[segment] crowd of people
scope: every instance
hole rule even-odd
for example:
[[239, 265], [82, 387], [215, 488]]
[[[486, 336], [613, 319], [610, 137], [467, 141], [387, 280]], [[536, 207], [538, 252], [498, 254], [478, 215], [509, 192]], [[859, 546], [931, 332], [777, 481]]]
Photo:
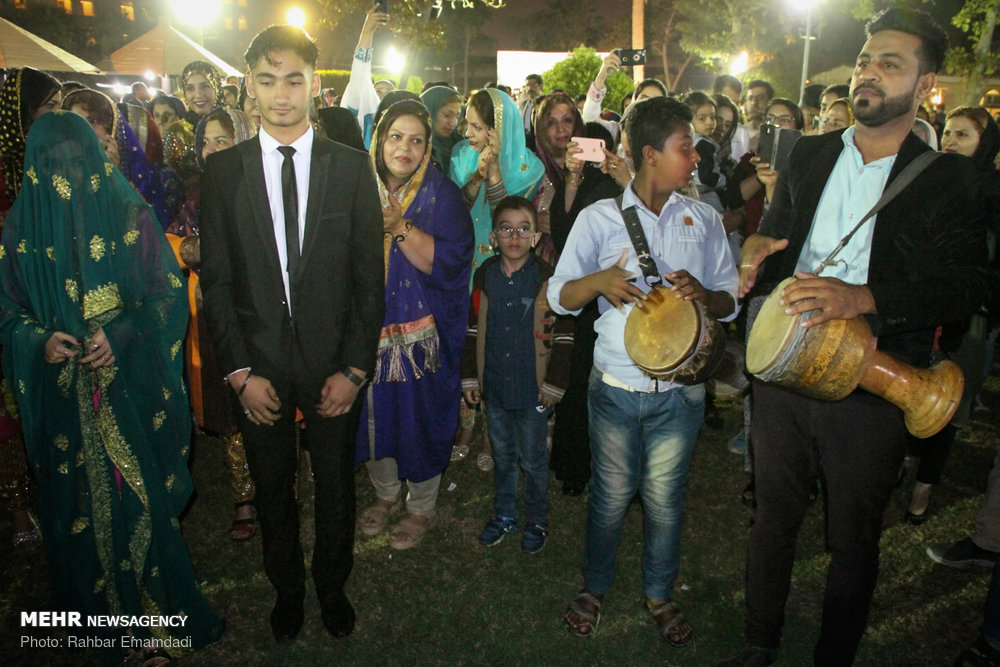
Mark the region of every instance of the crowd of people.
[[[992, 244], [1000, 217], [999, 129], [987, 108], [962, 106], [945, 113], [925, 107], [946, 50], [945, 34], [925, 13], [892, 9], [871, 19], [851, 82], [809, 86], [800, 103], [776, 95], [771, 83], [719, 75], [711, 91], [674, 92], [655, 79], [641, 80], [619, 109], [602, 109], [607, 79], [621, 64], [611, 53], [581, 100], [528, 75], [519, 95], [495, 82], [465, 96], [448, 82], [430, 82], [418, 96], [372, 76], [373, 37], [390, 23], [377, 4], [367, 15], [344, 94], [321, 86], [315, 43], [300, 27], [271, 26], [254, 37], [245, 54], [247, 75], [224, 82], [213, 64], [196, 60], [183, 69], [177, 91], [151, 91], [140, 82], [118, 103], [100, 91], [29, 68], [6, 70], [0, 94], [0, 342], [4, 359], [0, 416], [0, 492], [18, 546], [43, 541], [57, 609], [93, 614], [188, 615], [183, 631], [196, 650], [221, 637], [225, 626], [200, 593], [178, 522], [192, 493], [188, 457], [195, 433], [209, 433], [223, 447], [234, 509], [228, 538], [241, 542], [261, 533], [264, 570], [277, 595], [269, 621], [275, 641], [293, 641], [303, 625], [306, 576], [296, 492], [299, 447], [306, 451], [315, 489], [315, 545], [310, 564], [325, 627], [336, 638], [352, 633], [357, 615], [344, 590], [353, 565], [356, 530], [369, 539], [387, 532], [390, 549], [412, 549], [433, 534], [442, 474], [479, 437], [478, 467], [494, 473], [494, 508], [478, 539], [488, 548], [519, 532], [524, 554], [538, 554], [548, 540], [550, 469], [570, 497], [588, 490], [581, 587], [562, 616], [569, 633], [590, 638], [598, 629], [629, 505], [638, 494], [644, 516], [643, 589], [650, 620], [671, 647], [689, 644], [696, 632], [674, 599], [688, 471], [699, 429], [714, 417], [720, 379], [660, 373], [638, 365], [627, 339], [634, 316], [655, 313], [666, 299], [683, 303], [703, 326], [730, 329], [729, 361], [738, 363], [763, 299], [785, 278], [780, 304], [809, 330], [832, 320], [866, 319], [881, 351], [919, 368], [950, 358], [962, 367], [965, 393], [952, 423], [927, 440], [909, 436], [898, 407], [861, 389], [830, 403], [757, 379], [741, 378], [746, 428], [729, 443], [749, 476], [741, 499], [755, 510], [747, 567], [745, 644], [720, 665], [767, 665], [777, 659], [798, 533], [811, 501], [825, 497], [830, 561], [815, 663], [841, 666], [854, 660], [875, 585], [883, 513], [903, 466], [920, 459], [906, 521], [922, 523], [957, 431], [966, 426], [991, 363], [998, 326]], [[949, 567], [1000, 566], [1000, 454], [973, 537], [928, 548], [929, 557]], [[1000, 576], [995, 571], [982, 633], [960, 664], [1000, 666]], [[167, 627], [135, 627], [147, 665], [163, 664], [180, 653]], [[364, 464], [376, 499], [357, 510], [354, 471]], [[795, 141], [779, 165], [762, 146]], [[29, 479], [34, 482], [38, 526], [29, 514]], [[907, 186], [893, 199], [882, 194], [897, 178]], [[820, 262], [841, 241], [840, 260]]]

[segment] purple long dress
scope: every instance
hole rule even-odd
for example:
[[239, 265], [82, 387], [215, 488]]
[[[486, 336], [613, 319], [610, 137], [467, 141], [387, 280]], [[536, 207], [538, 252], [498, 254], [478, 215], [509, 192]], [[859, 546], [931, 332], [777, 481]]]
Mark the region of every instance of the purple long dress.
[[379, 355], [373, 383], [368, 386], [357, 440], [356, 459], [358, 463], [374, 458], [395, 457], [400, 478], [420, 482], [440, 474], [447, 465], [457, 424], [461, 391], [459, 365], [467, 326], [469, 285], [474, 239], [472, 223], [459, 188], [432, 166], [427, 166], [416, 194], [403, 215], [413, 226], [434, 237], [434, 260], [430, 275], [420, 272], [405, 257], [394, 242], [389, 249], [385, 295], [386, 314], [379, 345]]

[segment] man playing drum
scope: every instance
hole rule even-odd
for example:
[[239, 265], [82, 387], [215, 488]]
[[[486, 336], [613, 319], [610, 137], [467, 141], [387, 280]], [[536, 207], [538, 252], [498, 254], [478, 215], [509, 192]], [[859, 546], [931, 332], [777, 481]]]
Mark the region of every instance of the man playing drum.
[[[845, 130], [801, 139], [793, 150], [790, 167], [779, 178], [776, 195], [758, 233], [747, 240], [740, 261], [741, 297], [758, 282], [767, 289], [793, 273], [798, 279], [780, 294], [787, 314], [807, 313], [801, 326], [812, 327], [833, 319], [867, 318], [881, 351], [917, 367], [928, 367], [937, 325], [970, 315], [985, 289], [985, 239], [972, 162], [955, 155], [941, 155], [859, 230], [820, 277], [812, 273], [873, 205], [906, 165], [929, 148], [910, 132], [918, 105], [932, 90], [947, 47], [945, 34], [926, 13], [892, 8], [875, 17], [866, 27], [867, 41], [856, 61], [850, 97], [857, 124]], [[813, 655], [816, 665], [850, 665], [865, 628], [876, 579], [882, 518], [905, 453], [906, 432], [902, 412], [886, 401], [859, 389], [842, 400], [825, 402], [755, 380], [751, 436], [755, 447], [756, 515], [751, 533], [747, 577], [746, 645], [722, 664], [727, 665], [766, 665], [775, 662], [790, 584], [797, 535], [809, 504], [809, 490], [822, 469], [827, 491], [827, 538], [832, 560], [828, 570], [820, 636]]]
[[[574, 314], [595, 297], [601, 314], [594, 328], [598, 335], [588, 393], [592, 461], [583, 571], [585, 584], [563, 617], [573, 635], [591, 636], [597, 628], [602, 601], [614, 578], [614, 562], [628, 506], [637, 492], [642, 494], [645, 529], [643, 572], [646, 606], [664, 640], [679, 647], [692, 640], [693, 630], [671, 598], [679, 562], [679, 545], [688, 467], [704, 412], [704, 384], [684, 386], [646, 376], [625, 351], [625, 327], [630, 309], [649, 307], [655, 299], [645, 300], [650, 287], [644, 279], [627, 224], [645, 238], [649, 251], [642, 256], [651, 281], [664, 275], [670, 286], [666, 299], [698, 300], [711, 318], [735, 318], [738, 276], [719, 216], [711, 207], [676, 193], [690, 183], [699, 159], [694, 143], [690, 109], [674, 99], [659, 97], [637, 103], [628, 120], [627, 135], [638, 172], [620, 200], [605, 199], [581, 211], [546, 291], [550, 304], [559, 314]], [[685, 334], [665, 331], [664, 336]]]

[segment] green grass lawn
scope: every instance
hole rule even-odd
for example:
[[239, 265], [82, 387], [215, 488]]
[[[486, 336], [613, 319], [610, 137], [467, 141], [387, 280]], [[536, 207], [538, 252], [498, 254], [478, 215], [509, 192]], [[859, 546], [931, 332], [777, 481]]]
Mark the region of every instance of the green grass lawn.
[[[685, 649], [673, 649], [660, 639], [642, 605], [641, 573], [642, 519], [638, 503], [631, 507], [617, 561], [618, 579], [606, 599], [600, 629], [591, 640], [572, 637], [560, 620], [566, 604], [579, 588], [586, 498], [561, 496], [558, 481], [551, 484], [550, 540], [540, 555], [524, 556], [514, 535], [490, 550], [479, 546], [476, 537], [492, 511], [492, 475], [475, 469], [473, 456], [448, 468], [443, 479], [437, 524], [421, 546], [409, 552], [391, 552], [385, 536], [357, 540], [355, 569], [346, 589], [358, 612], [357, 628], [349, 639], [335, 641], [324, 630], [314, 594], [307, 596], [305, 628], [294, 643], [278, 646], [272, 641], [267, 620], [274, 597], [262, 569], [259, 536], [247, 543], [232, 543], [226, 534], [231, 516], [221, 448], [212, 438], [198, 437], [192, 463], [198, 494], [182, 525], [207, 597], [229, 624], [223, 640], [174, 664], [190, 665], [522, 665], [709, 665], [740, 646], [744, 609], [743, 574], [750, 516], [738, 498], [746, 481], [741, 458], [730, 454], [724, 445], [742, 421], [738, 402], [721, 403], [725, 428], [703, 430], [695, 454], [688, 491], [681, 568], [674, 597], [693, 624], [697, 639]], [[934, 491], [930, 520], [919, 528], [900, 523], [912, 479], [899, 487], [886, 513], [880, 578], [857, 665], [947, 665], [975, 633], [989, 580], [987, 571], [961, 572], [935, 565], [923, 553], [928, 544], [955, 540], [968, 534], [999, 442], [1000, 380], [993, 376], [983, 392], [991, 414], [977, 414], [973, 426], [958, 437], [947, 466], [944, 483]], [[96, 654], [20, 648], [19, 611], [47, 610], [47, 577], [42, 550], [11, 551], [9, 525], [0, 526], [0, 665], [77, 665], [95, 662]], [[779, 665], [808, 665], [816, 635], [827, 557], [823, 544], [823, 500], [816, 502], [802, 530]], [[312, 540], [311, 483], [303, 467], [300, 491], [307, 554]], [[363, 469], [356, 476], [360, 508], [374, 497]]]

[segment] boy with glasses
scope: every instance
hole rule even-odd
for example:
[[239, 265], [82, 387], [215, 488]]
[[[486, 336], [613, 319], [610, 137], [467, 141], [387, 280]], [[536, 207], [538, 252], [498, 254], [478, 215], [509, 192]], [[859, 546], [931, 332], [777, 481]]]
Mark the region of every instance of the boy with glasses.
[[483, 263], [474, 275], [470, 321], [462, 363], [462, 390], [469, 406], [483, 401], [493, 450], [496, 514], [486, 525], [478, 540], [485, 546], [494, 546], [518, 528], [517, 488], [520, 468], [525, 474], [525, 525], [520, 548], [529, 555], [542, 550], [548, 535], [547, 500], [549, 457], [546, 442], [548, 416], [565, 391], [574, 324], [567, 318], [556, 318], [545, 299], [547, 282], [554, 269], [531, 252], [538, 239], [535, 210], [527, 199], [512, 195], [500, 201], [494, 210], [491, 243], [500, 252]]

